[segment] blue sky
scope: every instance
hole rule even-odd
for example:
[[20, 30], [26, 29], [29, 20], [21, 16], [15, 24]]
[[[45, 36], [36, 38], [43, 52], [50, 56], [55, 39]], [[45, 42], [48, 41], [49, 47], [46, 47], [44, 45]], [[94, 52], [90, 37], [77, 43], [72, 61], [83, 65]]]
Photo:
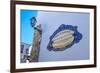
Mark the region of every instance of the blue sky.
[[31, 44], [32, 42], [32, 40], [34, 36], [33, 37], [34, 31], [35, 30], [31, 27], [30, 23], [30, 19], [33, 17], [36, 17], [37, 15], [37, 11], [35, 10], [21, 10], [20, 15], [21, 15], [20, 19], [21, 17], [21, 42], [28, 43], [26, 44]]

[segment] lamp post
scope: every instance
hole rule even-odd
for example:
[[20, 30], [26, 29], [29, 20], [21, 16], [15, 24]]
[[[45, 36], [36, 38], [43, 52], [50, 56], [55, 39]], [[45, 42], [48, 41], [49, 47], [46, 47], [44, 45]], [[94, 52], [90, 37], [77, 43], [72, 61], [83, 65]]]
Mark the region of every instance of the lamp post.
[[35, 17], [33, 17], [30, 19], [31, 25], [31, 27], [34, 27], [37, 21]]

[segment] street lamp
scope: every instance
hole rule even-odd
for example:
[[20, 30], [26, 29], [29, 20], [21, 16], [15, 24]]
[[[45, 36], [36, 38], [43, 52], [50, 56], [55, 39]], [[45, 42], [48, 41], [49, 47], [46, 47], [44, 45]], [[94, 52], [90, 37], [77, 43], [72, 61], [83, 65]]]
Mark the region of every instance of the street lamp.
[[37, 21], [35, 17], [33, 17], [30, 19], [31, 23], [31, 27], [34, 27]]

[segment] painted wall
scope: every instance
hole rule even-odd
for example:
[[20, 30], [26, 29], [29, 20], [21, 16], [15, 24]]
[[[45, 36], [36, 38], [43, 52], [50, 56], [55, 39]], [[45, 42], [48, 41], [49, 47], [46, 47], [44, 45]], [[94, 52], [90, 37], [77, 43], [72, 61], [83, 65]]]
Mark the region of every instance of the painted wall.
[[[38, 11], [37, 14], [37, 22], [41, 24], [42, 30], [42, 35], [40, 47], [39, 58], [39, 62], [50, 61], [60, 61], [75, 60], [85, 60], [89, 59], [89, 15], [90, 17], [89, 13], [84, 12], [86, 13], [70, 12], [60, 12], [44, 11]], [[80, 39], [80, 42], [75, 44], [71, 47], [70, 48], [66, 48], [66, 50], [57, 52], [53, 51], [49, 51], [47, 48], [47, 46], [50, 40], [50, 36], [58, 29], [61, 24], [76, 26], [78, 27], [77, 29], [81, 34], [82, 32], [83, 37], [81, 41]], [[85, 31], [84, 29], [85, 27]]]

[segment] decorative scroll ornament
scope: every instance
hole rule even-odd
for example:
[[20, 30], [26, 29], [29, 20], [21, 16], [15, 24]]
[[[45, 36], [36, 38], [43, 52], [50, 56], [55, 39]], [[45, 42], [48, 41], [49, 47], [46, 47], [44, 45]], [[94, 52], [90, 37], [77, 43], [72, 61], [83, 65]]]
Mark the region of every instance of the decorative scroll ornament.
[[82, 38], [82, 35], [79, 31], [78, 33], [77, 26], [67, 25], [63, 24], [61, 25], [60, 26], [50, 37], [50, 40], [48, 45], [47, 48], [50, 52], [51, 50], [58, 51], [62, 51], [68, 48], [69, 48], [74, 45], [74, 44], [79, 42]]

